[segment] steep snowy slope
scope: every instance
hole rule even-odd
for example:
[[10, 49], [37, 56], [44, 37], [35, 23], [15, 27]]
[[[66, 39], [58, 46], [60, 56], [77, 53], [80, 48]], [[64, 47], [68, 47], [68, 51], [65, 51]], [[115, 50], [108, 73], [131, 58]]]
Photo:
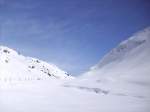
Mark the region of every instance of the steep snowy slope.
[[67, 78], [71, 78], [68, 73], [63, 71], [56, 66], [52, 64], [49, 64], [45, 62], [34, 58], [26, 57], [9, 48], [2, 46], [0, 46], [0, 80], [3, 81], [20, 80], [36, 80], [47, 79], [51, 77], [53, 78], [62, 79]]
[[[92, 67], [92, 69], [97, 69], [101, 68], [106, 65], [112, 63], [119, 61], [120, 61], [129, 57], [129, 56], [127, 57], [126, 55], [133, 51], [133, 50], [143, 46], [143, 49], [141, 50], [143, 53], [147, 52], [149, 51], [144, 51], [144, 52], [142, 51], [145, 50], [145, 48], [149, 48], [149, 46], [148, 46], [150, 43], [150, 27], [149, 27], [145, 29], [144, 30], [137, 33], [133, 35], [133, 36], [119, 44], [116, 48], [113, 49], [106, 55], [104, 57], [96, 66]], [[138, 51], [137, 54], [139, 55]], [[148, 49], [146, 49], [146, 50], [150, 50]]]
[[83, 88], [86, 90], [90, 90], [94, 92], [102, 92], [110, 94], [140, 98], [144, 98], [148, 100], [150, 100], [150, 26], [142, 31], [138, 32], [128, 39], [119, 44], [116, 48], [112, 49], [98, 64], [91, 68], [91, 70], [85, 73], [80, 79], [76, 80], [69, 85], [68, 86], [70, 87]]
[[[88, 72], [84, 74], [87, 74], [84, 76], [90, 76], [91, 73], [92, 77], [102, 78], [103, 77], [111, 77], [115, 79], [116, 78], [121, 77], [126, 79], [129, 78], [129, 80], [135, 80], [140, 82], [149, 83], [150, 79], [150, 38], [150, 26], [142, 31], [139, 32], [134, 35], [127, 40], [126, 40], [121, 43], [115, 48], [113, 49], [106, 55], [104, 57], [98, 64], [91, 68], [92, 69]], [[93, 72], [95, 75], [93, 77]]]

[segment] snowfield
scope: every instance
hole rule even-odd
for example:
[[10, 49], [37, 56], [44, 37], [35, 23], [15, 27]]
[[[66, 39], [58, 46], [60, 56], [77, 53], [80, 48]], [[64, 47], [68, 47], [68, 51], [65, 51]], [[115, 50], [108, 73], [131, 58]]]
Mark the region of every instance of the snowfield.
[[84, 112], [82, 111], [91, 112], [149, 112], [149, 109], [150, 99], [140, 97], [124, 96], [124, 95], [96, 93], [92, 91], [82, 89], [65, 87], [63, 86], [63, 82], [57, 81], [59, 80], [52, 80], [36, 81], [14, 82], [4, 83], [0, 83], [1, 84], [0, 91], [0, 111], [3, 112]]
[[68, 73], [61, 70], [53, 64], [49, 64], [40, 60], [33, 58], [27, 58], [7, 48], [10, 53], [4, 51], [5, 47], [1, 47], [0, 52], [0, 112], [85, 112], [146, 112], [150, 112], [150, 27], [149, 27], [135, 34], [128, 39], [119, 44], [116, 48], [112, 49], [108, 54], [106, 54], [102, 60], [88, 71], [81, 76], [76, 78], [71, 77]]

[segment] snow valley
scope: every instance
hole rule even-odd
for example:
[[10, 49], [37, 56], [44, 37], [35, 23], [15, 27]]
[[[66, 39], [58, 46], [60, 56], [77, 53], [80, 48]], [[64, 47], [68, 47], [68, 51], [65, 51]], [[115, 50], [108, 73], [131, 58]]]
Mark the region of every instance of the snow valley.
[[142, 31], [136, 33], [128, 39], [119, 44], [116, 48], [112, 49], [108, 54], [106, 54], [102, 60], [88, 71], [81, 76], [74, 78], [64, 71], [52, 64], [47, 63], [38, 59], [33, 58], [24, 56], [9, 48], [2, 46], [0, 48], [0, 111], [3, 112], [84, 112], [82, 111], [91, 112], [150, 112], [150, 47], [150, 26]]

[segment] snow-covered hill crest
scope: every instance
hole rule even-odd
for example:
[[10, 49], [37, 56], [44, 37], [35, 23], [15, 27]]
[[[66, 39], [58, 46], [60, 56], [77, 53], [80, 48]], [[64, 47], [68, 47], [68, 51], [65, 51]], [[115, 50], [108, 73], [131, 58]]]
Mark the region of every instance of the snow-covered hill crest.
[[52, 78], [61, 79], [68, 79], [72, 77], [66, 72], [60, 69], [55, 65], [54, 64], [50, 64], [48, 63], [35, 58], [27, 57], [24, 56], [14, 50], [4, 46], [0, 46], [0, 80], [6, 80], [4, 81], [11, 80], [39, 80]]
[[150, 27], [147, 28], [137, 33], [130, 37], [126, 40], [120, 43], [117, 47], [112, 49], [109, 53], [105, 55], [99, 63], [92, 67], [91, 68], [90, 70], [83, 75], [83, 77], [87, 77], [99, 79], [116, 80], [116, 81], [121, 80], [125, 80], [130, 82], [141, 83], [149, 83], [150, 79], [150, 37]]
[[149, 27], [147, 28], [146, 28], [143, 30], [136, 33], [132, 36], [130, 37], [126, 40], [120, 43], [117, 47], [113, 49], [107, 54], [103, 57], [103, 58], [98, 64], [91, 68], [92, 69], [98, 69], [102, 67], [115, 61], [118, 61], [122, 59], [133, 50], [137, 48], [138, 47], [139, 47], [148, 43], [149, 45], [150, 43], [150, 27]]

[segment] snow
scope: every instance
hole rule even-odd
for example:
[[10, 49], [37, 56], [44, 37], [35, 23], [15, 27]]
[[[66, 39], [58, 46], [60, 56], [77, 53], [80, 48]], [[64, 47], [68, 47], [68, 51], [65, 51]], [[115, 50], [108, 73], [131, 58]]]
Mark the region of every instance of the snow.
[[27, 57], [24, 56], [16, 52], [16, 51], [9, 48], [8, 47], [0, 46], [0, 66], [1, 70], [0, 71], [0, 79], [3, 80], [34, 80], [47, 79], [51, 77], [52, 78], [63, 79], [68, 78], [68, 79], [72, 78], [72, 77], [68, 75], [68, 73], [60, 69], [55, 65], [54, 64], [50, 64], [41, 60], [35, 58]]
[[[149, 108], [149, 103], [150, 101], [147, 99], [133, 97], [110, 94], [107, 95], [103, 94], [98, 94], [87, 90], [85, 91], [81, 89], [63, 87], [63, 82], [61, 82], [57, 80], [51, 80], [49, 81], [36, 81], [20, 82], [16, 82], [6, 83], [4, 84], [0, 83], [2, 85], [3, 85], [0, 89], [0, 111], [3, 112], [71, 112], [84, 112], [82, 111], [91, 112], [114, 112], [118, 111], [125, 112], [134, 112], [136, 109], [136, 112], [148, 112]], [[52, 86], [47, 86], [50, 85]]]
[[[65, 72], [61, 70], [53, 64], [49, 64], [40, 60], [37, 61], [37, 59], [23, 56], [14, 51], [9, 49], [10, 54], [4, 53], [2, 49], [7, 49], [2, 47], [0, 49], [0, 101], [0, 112], [84, 112], [82, 111], [89, 112], [150, 112], [150, 47], [150, 27], [135, 34], [128, 39], [124, 41], [106, 55], [99, 63], [92, 67], [89, 71], [85, 73], [81, 76], [73, 79], [71, 76], [67, 76]], [[22, 78], [19, 80], [11, 80], [16, 77]], [[27, 78], [31, 77], [32, 80], [22, 80]], [[48, 76], [48, 72], [54, 75]], [[36, 80], [40, 77], [43, 80]], [[4, 61], [8, 59], [8, 63]], [[40, 71], [42, 69], [45, 73]], [[36, 69], [31, 68], [34, 66]]]
[[[68, 87], [81, 89], [81, 88], [87, 91], [88, 90], [92, 92], [99, 93], [107, 93], [108, 96], [113, 95], [125, 97], [128, 100], [132, 98], [142, 99], [141, 103], [141, 107], [142, 106], [150, 105], [150, 53], [150, 26], [142, 31], [139, 32], [135, 34], [128, 39], [119, 44], [116, 48], [113, 49], [107, 54], [104, 57], [99, 63], [92, 67], [89, 71], [85, 73], [77, 79], [73, 81], [67, 82], [66, 84]], [[148, 112], [150, 111], [150, 107], [148, 106], [144, 108], [146, 109], [141, 110], [141, 112]], [[129, 110], [133, 112], [137, 112], [139, 110], [137, 109], [132, 109], [134, 110], [128, 108]], [[128, 105], [121, 98], [117, 97], [116, 96], [116, 100], [118, 98], [124, 102], [123, 104], [124, 104]], [[119, 106], [124, 106], [124, 105], [120, 104]], [[115, 104], [118, 101], [114, 101]], [[123, 107], [119, 107], [117, 108], [121, 108]], [[121, 112], [123, 111], [122, 109]]]

